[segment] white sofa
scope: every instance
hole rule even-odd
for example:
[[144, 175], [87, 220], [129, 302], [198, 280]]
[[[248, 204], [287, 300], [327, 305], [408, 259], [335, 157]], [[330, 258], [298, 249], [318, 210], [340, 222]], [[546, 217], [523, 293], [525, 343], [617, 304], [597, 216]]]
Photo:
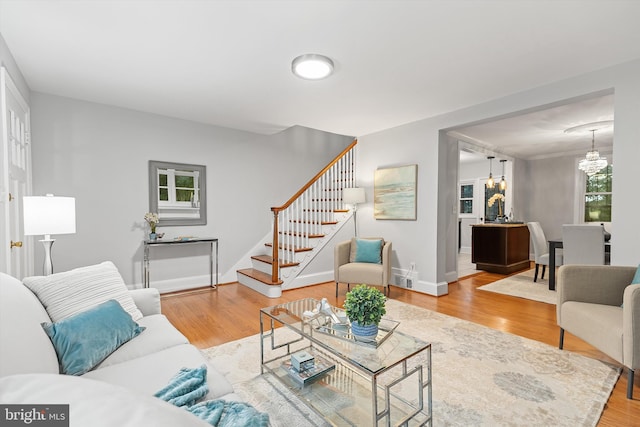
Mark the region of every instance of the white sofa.
[[[159, 292], [155, 289], [130, 290], [130, 294], [143, 317], [136, 322], [146, 328], [141, 334], [121, 346], [92, 370], [78, 377], [59, 374], [59, 366], [55, 349], [40, 323], [52, 321], [47, 312], [34, 293], [19, 280], [0, 272], [0, 403], [31, 403], [35, 401], [49, 404], [60, 403], [70, 404], [72, 413], [76, 410], [76, 421], [84, 409], [90, 415], [95, 408], [86, 408], [93, 403], [102, 405], [101, 414], [110, 407], [109, 402], [115, 405], [114, 411], [118, 406], [140, 409], [139, 405], [121, 405], [123, 400], [129, 401], [139, 399], [140, 405], [153, 405], [142, 412], [156, 414], [157, 422], [133, 423], [129, 425], [204, 425], [196, 417], [167, 403], [152, 397], [158, 391], [162, 389], [181, 368], [196, 368], [206, 363], [206, 358], [161, 314]], [[209, 364], [206, 377], [209, 388], [208, 399], [238, 400], [230, 383]], [[94, 418], [92, 425], [126, 425], [108, 418], [101, 420]], [[184, 416], [184, 420], [177, 424], [176, 419]], [[78, 393], [79, 387], [88, 393]], [[34, 390], [40, 390], [37, 395], [33, 395]], [[166, 417], [157, 415], [166, 412]]]

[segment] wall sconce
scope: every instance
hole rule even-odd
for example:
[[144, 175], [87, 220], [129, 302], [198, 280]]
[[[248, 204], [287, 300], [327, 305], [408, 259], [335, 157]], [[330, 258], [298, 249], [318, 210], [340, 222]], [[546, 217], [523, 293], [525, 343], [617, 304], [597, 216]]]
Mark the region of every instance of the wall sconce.
[[44, 196], [27, 196], [23, 198], [23, 205], [24, 235], [44, 235], [44, 239], [40, 240], [43, 244], [45, 252], [43, 274], [48, 275], [53, 273], [53, 267], [51, 255], [51, 248], [56, 239], [51, 239], [50, 235], [61, 234], [72, 234], [76, 232], [75, 209], [75, 198], [71, 197], [54, 197], [51, 193]]
[[365, 193], [364, 188], [343, 188], [343, 203], [353, 205], [354, 231], [356, 238], [357, 236], [357, 224], [356, 220], [357, 216], [357, 204], [365, 202]]

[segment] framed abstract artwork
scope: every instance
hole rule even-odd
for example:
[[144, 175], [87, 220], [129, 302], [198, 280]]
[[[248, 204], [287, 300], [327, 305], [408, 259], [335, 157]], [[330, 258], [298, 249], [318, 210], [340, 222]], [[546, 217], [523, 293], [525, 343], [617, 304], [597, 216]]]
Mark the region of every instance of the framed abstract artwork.
[[416, 194], [417, 186], [417, 164], [405, 166], [379, 169], [375, 170], [374, 187], [374, 215], [375, 219], [401, 220], [417, 220]]

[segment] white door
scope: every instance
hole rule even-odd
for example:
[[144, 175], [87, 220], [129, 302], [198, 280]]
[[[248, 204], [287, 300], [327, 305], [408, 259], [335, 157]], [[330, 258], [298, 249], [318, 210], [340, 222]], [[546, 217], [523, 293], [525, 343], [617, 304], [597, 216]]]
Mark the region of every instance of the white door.
[[0, 70], [0, 105], [2, 112], [1, 122], [2, 149], [0, 153], [0, 223], [1, 227], [0, 238], [0, 271], [4, 272], [20, 279], [33, 273], [33, 238], [25, 239], [23, 234], [22, 213], [22, 197], [31, 194], [31, 155], [30, 132], [30, 110], [28, 104], [19, 92], [3, 66]]

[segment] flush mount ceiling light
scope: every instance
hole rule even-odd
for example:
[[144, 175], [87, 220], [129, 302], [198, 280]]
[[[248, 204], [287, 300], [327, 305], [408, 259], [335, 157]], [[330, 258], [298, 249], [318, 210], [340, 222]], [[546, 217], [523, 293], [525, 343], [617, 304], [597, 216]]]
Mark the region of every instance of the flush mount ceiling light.
[[306, 54], [296, 57], [292, 62], [292, 72], [297, 76], [304, 79], [313, 80], [317, 80], [325, 78], [332, 74], [334, 68], [334, 64], [332, 60], [324, 55], [316, 54]]
[[605, 157], [600, 157], [599, 152], [595, 148], [595, 132], [609, 127], [613, 125], [613, 120], [607, 120], [609, 121], [604, 121], [589, 123], [573, 127], [565, 130], [565, 133], [585, 132], [588, 131], [592, 133], [592, 141], [591, 150], [586, 153], [585, 159], [580, 160], [578, 164], [578, 169], [584, 171], [588, 176], [592, 176], [602, 169], [607, 167], [608, 163]]

